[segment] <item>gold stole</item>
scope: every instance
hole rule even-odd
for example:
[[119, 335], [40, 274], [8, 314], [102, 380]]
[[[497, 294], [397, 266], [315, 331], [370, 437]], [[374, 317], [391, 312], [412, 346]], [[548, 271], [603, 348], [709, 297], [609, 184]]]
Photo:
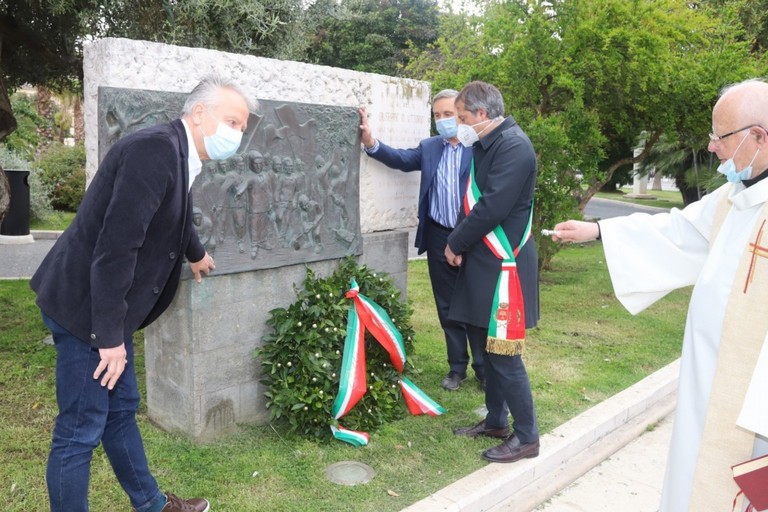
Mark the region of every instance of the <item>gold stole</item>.
[[[768, 304], [768, 254], [765, 250], [768, 245], [768, 202], [763, 208], [740, 259], [727, 305], [714, 379], [706, 414], [706, 420], [695, 471], [689, 511], [732, 511], [734, 498], [739, 490], [733, 479], [731, 466], [749, 459], [753, 450], [754, 434], [735, 425], [768, 329], [768, 314], [760, 314], [754, 306]], [[713, 227], [712, 244], [731, 207], [727, 189], [717, 207]]]

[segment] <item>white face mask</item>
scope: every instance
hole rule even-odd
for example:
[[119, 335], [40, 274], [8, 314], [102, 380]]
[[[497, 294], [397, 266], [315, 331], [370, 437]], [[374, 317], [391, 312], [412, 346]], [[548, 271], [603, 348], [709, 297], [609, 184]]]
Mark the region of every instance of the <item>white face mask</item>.
[[717, 171], [726, 176], [727, 180], [732, 183], [739, 183], [742, 181], [750, 178], [752, 173], [752, 165], [759, 152], [759, 148], [748, 165], [740, 171], [736, 170], [735, 163], [733, 159], [743, 143], [749, 135], [748, 133], [739, 144], [734, 152], [733, 156], [718, 166]]
[[232, 128], [220, 121], [208, 111], [212, 118], [217, 121], [217, 127], [216, 132], [212, 135], [207, 135], [200, 129], [203, 134], [203, 140], [206, 152], [211, 159], [216, 160], [225, 160], [235, 154], [241, 143], [243, 133]]
[[[487, 119], [471, 125], [463, 124], [458, 124], [456, 137], [463, 146], [469, 147], [480, 140], [480, 136], [493, 122], [502, 118], [501, 116], [494, 119]], [[490, 124], [478, 133], [474, 129], [474, 127], [487, 122]]]

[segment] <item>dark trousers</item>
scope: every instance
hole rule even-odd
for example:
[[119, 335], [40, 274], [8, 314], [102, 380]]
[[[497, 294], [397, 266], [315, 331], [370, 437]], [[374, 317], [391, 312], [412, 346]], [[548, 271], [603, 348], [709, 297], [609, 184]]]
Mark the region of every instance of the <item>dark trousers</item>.
[[140, 433], [135, 418], [140, 399], [134, 367], [132, 338], [124, 339], [128, 362], [114, 389], [110, 391], [92, 377], [100, 360], [99, 352], [84, 341], [76, 337], [43, 313], [43, 320], [52, 333], [57, 354], [56, 371], [56, 393], [59, 412], [55, 422], [46, 476], [51, 512], [87, 512], [90, 465], [94, 449], [101, 444], [121, 485], [130, 498], [131, 504], [139, 512], [150, 510], [160, 499], [165, 500], [149, 470]]
[[486, 345], [486, 336], [471, 335], [467, 330], [464, 324], [447, 319], [450, 303], [459, 269], [449, 265], [445, 257], [445, 251], [448, 237], [452, 230], [428, 219], [429, 226], [425, 229], [425, 234], [428, 268], [439, 321], [445, 335], [449, 369], [462, 374], [466, 373], [470, 358], [467, 348], [468, 342], [472, 357], [472, 368], [479, 379], [484, 379], [483, 359]]
[[[485, 364], [486, 390], [485, 395], [487, 412], [486, 421], [486, 426], [493, 429], [502, 428], [508, 424], [508, 413], [513, 417], [512, 431], [523, 444], [537, 441], [539, 437], [539, 432], [529, 379], [521, 356], [508, 356], [485, 353]], [[467, 332], [474, 336], [487, 335], [487, 329], [474, 326], [467, 326]]]

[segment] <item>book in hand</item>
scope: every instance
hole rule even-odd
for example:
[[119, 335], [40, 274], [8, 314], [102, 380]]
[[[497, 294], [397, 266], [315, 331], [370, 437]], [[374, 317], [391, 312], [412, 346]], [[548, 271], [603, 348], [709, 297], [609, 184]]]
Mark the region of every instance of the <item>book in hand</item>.
[[732, 466], [734, 479], [741, 490], [755, 510], [761, 511], [768, 509], [768, 455], [766, 455]]

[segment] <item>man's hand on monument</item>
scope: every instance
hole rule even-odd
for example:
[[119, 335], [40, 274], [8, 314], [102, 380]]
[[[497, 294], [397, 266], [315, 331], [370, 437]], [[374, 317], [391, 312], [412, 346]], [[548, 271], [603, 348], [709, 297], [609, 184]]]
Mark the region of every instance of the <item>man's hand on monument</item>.
[[100, 361], [93, 375], [94, 380], [101, 378], [101, 386], [105, 386], [110, 390], [112, 390], [123, 372], [127, 363], [127, 354], [124, 343], [116, 347], [110, 348], [99, 348]]
[[215, 266], [213, 258], [206, 252], [204, 257], [199, 261], [194, 263], [190, 262], [190, 267], [193, 274], [197, 283], [201, 283], [202, 279], [202, 274], [209, 275], [210, 271], [214, 270]]
[[375, 140], [372, 135], [368, 122], [367, 111], [365, 106], [360, 106], [359, 111], [361, 118], [360, 131], [361, 129], [361, 141], [366, 148], [370, 148], [374, 146]]

